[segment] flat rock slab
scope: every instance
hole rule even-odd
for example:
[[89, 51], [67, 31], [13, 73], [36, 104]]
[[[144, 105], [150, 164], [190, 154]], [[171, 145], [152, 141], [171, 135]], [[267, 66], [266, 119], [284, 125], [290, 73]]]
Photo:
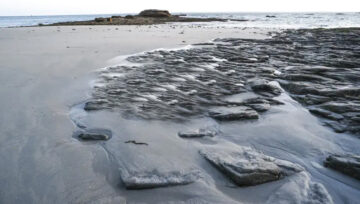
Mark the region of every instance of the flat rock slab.
[[196, 181], [200, 176], [200, 172], [196, 170], [191, 171], [187, 172], [177, 171], [165, 172], [167, 173], [156, 171], [157, 170], [146, 172], [139, 172], [123, 170], [121, 172], [121, 177], [127, 189], [145, 189], [152, 188], [165, 187], [179, 185], [184, 185], [192, 183]]
[[324, 162], [325, 167], [331, 168], [335, 170], [339, 171], [352, 177], [360, 180], [360, 156], [358, 155], [329, 155]]
[[305, 170], [300, 166], [291, 162], [274, 158], [263, 154], [249, 147], [241, 146], [236, 146], [234, 147], [209, 147], [202, 150], [200, 152], [207, 160], [232, 180], [235, 183], [239, 186], [251, 186], [281, 179], [282, 177], [291, 175], [295, 173]]
[[326, 189], [321, 183], [313, 182], [307, 172], [301, 172], [291, 177], [288, 182], [283, 185], [273, 194], [269, 198], [265, 204], [275, 204], [273, 203], [282, 204], [286, 204], [290, 203], [303, 204], [309, 203], [316, 204], [333, 204], [332, 198]]
[[74, 133], [74, 137], [83, 140], [108, 140], [112, 137], [112, 133], [110, 130], [104, 129], [88, 129], [84, 130], [81, 130]]
[[259, 114], [254, 110], [250, 108], [244, 107], [222, 107], [210, 111], [209, 114], [209, 116], [217, 120], [222, 121], [229, 121], [240, 120], [257, 119], [259, 118]]

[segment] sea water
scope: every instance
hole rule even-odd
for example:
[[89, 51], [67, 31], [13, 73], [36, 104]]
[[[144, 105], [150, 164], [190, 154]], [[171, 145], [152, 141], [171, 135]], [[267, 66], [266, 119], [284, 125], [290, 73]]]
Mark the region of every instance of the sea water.
[[[360, 27], [360, 12], [355, 12], [351, 13], [186, 13], [186, 16], [191, 17], [197, 17], [204, 18], [211, 17], [231, 19], [242, 20], [248, 20], [246, 21], [234, 21], [210, 23], [201, 23], [202, 25], [209, 26], [243, 27], [274, 28], [325, 28], [348, 27]], [[40, 24], [49, 24], [61, 22], [91, 20], [97, 17], [109, 17], [113, 15], [119, 15], [124, 16], [129, 14], [99, 14], [95, 15], [64, 15], [42, 16], [0, 16], [0, 27], [34, 26]]]

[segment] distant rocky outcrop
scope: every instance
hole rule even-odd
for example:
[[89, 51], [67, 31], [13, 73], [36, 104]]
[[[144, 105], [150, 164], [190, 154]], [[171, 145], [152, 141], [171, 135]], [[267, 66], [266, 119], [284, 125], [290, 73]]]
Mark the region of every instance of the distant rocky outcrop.
[[119, 15], [105, 18], [103, 17], [95, 18], [94, 20], [86, 21], [62, 22], [49, 25], [52, 26], [76, 25], [146, 25], [161, 24], [169, 22], [207, 22], [216, 21], [223, 22], [228, 20], [239, 21], [245, 21], [243, 20], [233, 19], [211, 18], [198, 18], [184, 17], [187, 15], [172, 15], [169, 11], [165, 10], [148, 9], [142, 11], [137, 15], [131, 15], [121, 16]]
[[139, 13], [139, 16], [144, 17], [157, 17], [155, 18], [162, 17], [170, 17], [172, 16], [169, 11], [165, 10], [150, 9], [148, 10], [144, 10]]

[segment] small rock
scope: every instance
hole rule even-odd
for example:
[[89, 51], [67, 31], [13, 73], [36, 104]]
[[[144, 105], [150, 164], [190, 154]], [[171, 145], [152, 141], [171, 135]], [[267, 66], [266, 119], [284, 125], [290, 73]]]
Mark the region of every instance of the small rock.
[[84, 130], [76, 132], [75, 135], [78, 138], [82, 140], [108, 140], [111, 138], [112, 134], [113, 133], [109, 130], [103, 129], [87, 129], [89, 130]]
[[244, 107], [234, 107], [232, 108], [223, 108], [209, 112], [209, 116], [217, 120], [223, 121], [242, 120], [254, 119], [258, 119], [259, 117], [258, 113], [252, 109]]
[[214, 137], [216, 134], [216, 132], [214, 131], [203, 129], [198, 129], [200, 130], [185, 132], [179, 132], [178, 135], [179, 137], [186, 138], [193, 138], [206, 137], [206, 136], [210, 137]]
[[269, 83], [268, 81], [261, 79], [257, 79], [247, 82], [249, 83], [252, 90], [256, 92], [265, 92], [270, 93], [274, 95], [280, 95], [281, 93], [281, 89], [274, 85]]

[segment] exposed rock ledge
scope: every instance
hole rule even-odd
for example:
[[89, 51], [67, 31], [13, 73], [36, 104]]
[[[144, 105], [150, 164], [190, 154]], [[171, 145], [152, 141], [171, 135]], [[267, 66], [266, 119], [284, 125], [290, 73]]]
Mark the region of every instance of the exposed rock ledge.
[[144, 25], [161, 24], [171, 22], [206, 22], [217, 21], [224, 22], [229, 20], [236, 21], [247, 21], [245, 20], [233, 19], [211, 18], [197, 18], [185, 17], [178, 15], [171, 15], [168, 11], [164, 10], [158, 10], [153, 9], [149, 10], [145, 10], [136, 15], [118, 16], [114, 16], [106, 18], [95, 18], [94, 20], [84, 21], [62, 22], [49, 25], [53, 26], [74, 25]]

